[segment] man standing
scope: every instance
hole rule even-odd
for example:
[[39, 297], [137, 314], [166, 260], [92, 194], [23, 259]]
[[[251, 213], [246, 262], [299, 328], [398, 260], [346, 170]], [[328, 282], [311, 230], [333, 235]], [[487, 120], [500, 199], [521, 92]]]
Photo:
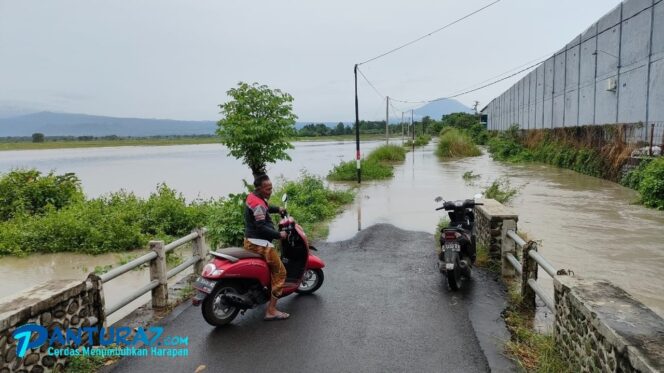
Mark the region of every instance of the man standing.
[[267, 202], [272, 193], [272, 184], [268, 176], [264, 174], [258, 176], [254, 181], [255, 190], [247, 196], [244, 215], [245, 221], [245, 228], [244, 249], [262, 255], [268, 264], [271, 274], [271, 298], [266, 309], [265, 320], [286, 320], [290, 314], [276, 310], [276, 303], [283, 290], [286, 274], [285, 268], [271, 241], [275, 239], [287, 238], [286, 232], [278, 232], [275, 228], [269, 213], [281, 213], [283, 209], [276, 206], [270, 206]]

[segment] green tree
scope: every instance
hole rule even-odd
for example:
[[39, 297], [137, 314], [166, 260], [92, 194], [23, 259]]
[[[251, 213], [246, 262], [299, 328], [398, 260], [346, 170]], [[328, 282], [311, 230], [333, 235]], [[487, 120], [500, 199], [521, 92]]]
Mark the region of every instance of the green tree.
[[32, 142], [35, 143], [43, 143], [45, 138], [44, 134], [42, 133], [33, 133], [32, 136]]
[[273, 163], [279, 160], [291, 160], [286, 151], [293, 148], [289, 141], [295, 134], [294, 125], [297, 117], [292, 111], [293, 96], [278, 89], [271, 89], [267, 86], [256, 83], [250, 85], [241, 81], [236, 88], [231, 88], [227, 93], [233, 100], [219, 105], [224, 116], [218, 123], [217, 133], [221, 138], [221, 143], [228, 147], [230, 155], [243, 160], [243, 163], [250, 167], [254, 176], [265, 173], [266, 163]]

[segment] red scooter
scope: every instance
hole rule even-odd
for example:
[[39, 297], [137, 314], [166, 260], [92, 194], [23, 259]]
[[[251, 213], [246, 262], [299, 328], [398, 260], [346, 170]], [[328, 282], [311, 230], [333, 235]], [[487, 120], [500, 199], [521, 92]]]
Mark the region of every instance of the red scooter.
[[[270, 269], [262, 256], [244, 249], [233, 247], [208, 253], [214, 257], [204, 268], [201, 274], [193, 286], [198, 291], [192, 301], [195, 306], [202, 305], [203, 318], [212, 326], [223, 326], [229, 324], [240, 313], [269, 301], [270, 297]], [[287, 271], [286, 282], [281, 297], [294, 293], [305, 294], [312, 294], [321, 287], [324, 277], [322, 269], [325, 265], [321, 259], [311, 253], [315, 248], [308, 243], [307, 237], [302, 228], [284, 209], [279, 224], [279, 231], [287, 231], [287, 238], [281, 240], [282, 260]], [[283, 203], [287, 203], [287, 195], [283, 195]]]

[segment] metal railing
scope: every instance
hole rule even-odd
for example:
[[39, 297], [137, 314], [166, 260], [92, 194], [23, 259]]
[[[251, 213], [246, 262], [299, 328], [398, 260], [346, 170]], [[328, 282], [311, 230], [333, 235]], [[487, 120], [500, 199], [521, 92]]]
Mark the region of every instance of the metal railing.
[[522, 250], [522, 257], [523, 263], [520, 263], [513, 252], [505, 252], [504, 258], [521, 276], [521, 292], [524, 305], [531, 309], [535, 309], [535, 295], [539, 296], [549, 309], [555, 312], [555, 305], [553, 300], [548, 296], [537, 282], [538, 274], [538, 266], [542, 267], [543, 270], [553, 278], [555, 276], [559, 274], [565, 274], [565, 271], [558, 271], [541, 255], [537, 251], [537, 243], [534, 241], [525, 242], [514, 230], [508, 230], [506, 235]]
[[[168, 280], [189, 267], [194, 265], [194, 273], [200, 273], [205, 262], [205, 258], [208, 250], [205, 240], [206, 229], [202, 228], [194, 231], [190, 234], [165, 245], [163, 241], [150, 241], [150, 252], [125, 264], [99, 276], [102, 282], [105, 283], [146, 263], [150, 264], [150, 282], [132, 292], [114, 304], [105, 308], [106, 318], [110, 315], [148, 292], [152, 292], [152, 307], [157, 308], [166, 307], [168, 300]], [[171, 251], [189, 242], [193, 242], [192, 257], [168, 271], [166, 263], [166, 254]]]

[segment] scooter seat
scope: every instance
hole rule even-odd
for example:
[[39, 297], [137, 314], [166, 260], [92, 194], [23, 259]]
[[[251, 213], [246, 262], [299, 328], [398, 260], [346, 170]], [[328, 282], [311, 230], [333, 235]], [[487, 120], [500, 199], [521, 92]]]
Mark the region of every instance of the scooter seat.
[[244, 249], [239, 247], [229, 247], [231, 248], [226, 248], [218, 250], [215, 252], [222, 254], [230, 256], [238, 259], [253, 258], [263, 258], [261, 255]]

